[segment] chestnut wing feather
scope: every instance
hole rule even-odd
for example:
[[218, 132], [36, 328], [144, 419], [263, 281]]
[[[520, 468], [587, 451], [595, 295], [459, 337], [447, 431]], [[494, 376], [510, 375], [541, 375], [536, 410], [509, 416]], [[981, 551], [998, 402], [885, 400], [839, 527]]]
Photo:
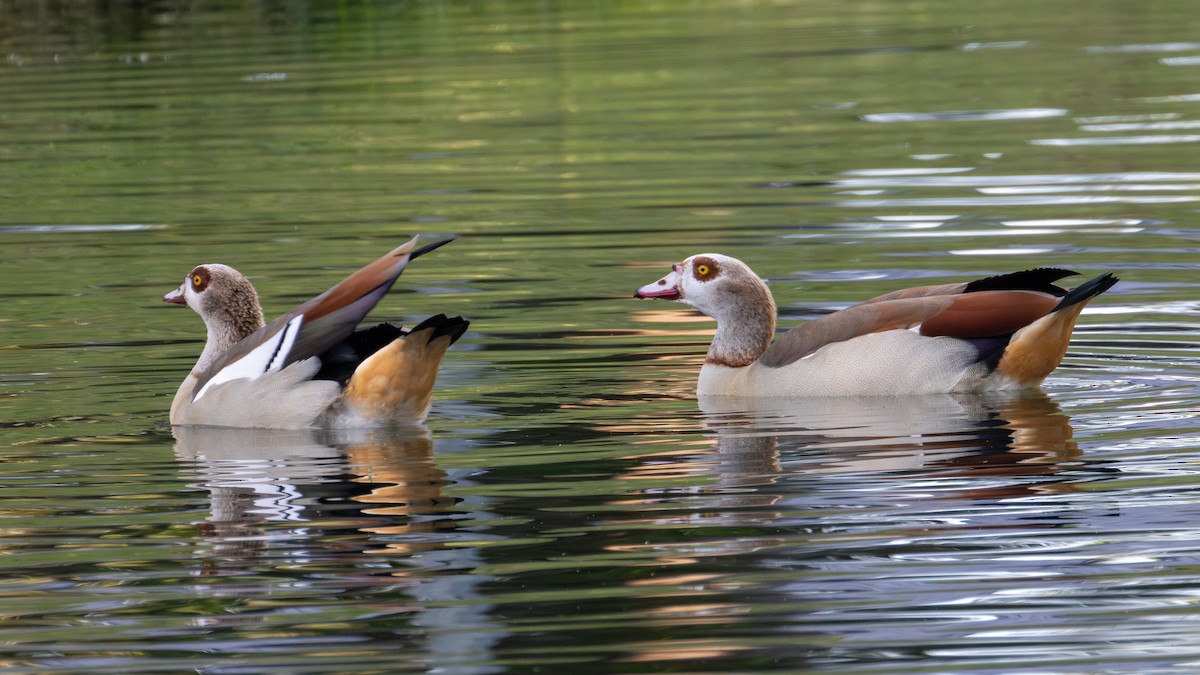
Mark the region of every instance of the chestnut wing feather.
[[947, 336], [965, 339], [991, 337], [1011, 334], [1051, 312], [1059, 304], [1059, 299], [1053, 295], [1033, 291], [1014, 290], [1010, 291], [983, 291], [954, 296], [954, 301], [946, 309], [924, 321], [920, 327], [920, 334], [927, 336]]
[[953, 295], [935, 293], [917, 297], [868, 301], [800, 325], [790, 330], [774, 342], [760, 358], [759, 362], [768, 367], [781, 367], [798, 360], [829, 344], [876, 332], [920, 326], [920, 334], [928, 336], [942, 336], [970, 339], [1009, 335], [1052, 311], [1060, 301], [1052, 294], [1033, 291], [1017, 290], [1013, 291], [983, 291]]

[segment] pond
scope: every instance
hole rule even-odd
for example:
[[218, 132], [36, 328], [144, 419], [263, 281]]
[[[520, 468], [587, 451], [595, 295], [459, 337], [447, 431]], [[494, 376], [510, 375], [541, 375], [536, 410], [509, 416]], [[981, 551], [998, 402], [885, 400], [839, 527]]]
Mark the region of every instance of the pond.
[[[1200, 446], [1200, 227], [1200, 14], [1182, 0], [1133, 3], [920, 1], [285, 2], [18, 3], [0, 8], [0, 375], [1, 661], [8, 672], [821, 672], [1191, 672], [1199, 660]], [[689, 254], [733, 254], [770, 281], [784, 328], [895, 288], [1050, 266], [1122, 278], [1084, 311], [1063, 365], [1032, 395], [831, 399], [711, 408], [693, 393], [713, 323], [686, 307], [630, 297]], [[205, 340], [199, 318], [160, 301], [196, 263], [226, 262], [252, 278], [271, 317], [292, 308], [413, 235], [460, 238], [414, 263], [371, 316], [410, 324], [439, 311], [469, 318], [471, 329], [445, 357], [429, 421], [419, 430], [333, 435], [170, 428], [165, 413]]]

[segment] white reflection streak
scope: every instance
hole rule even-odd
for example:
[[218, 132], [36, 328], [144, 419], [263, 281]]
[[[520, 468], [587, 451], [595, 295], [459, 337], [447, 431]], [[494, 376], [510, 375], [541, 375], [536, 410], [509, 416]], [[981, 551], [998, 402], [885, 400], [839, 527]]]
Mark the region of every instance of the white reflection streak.
[[974, 167], [951, 167], [939, 168], [915, 167], [913, 168], [875, 169], [848, 170], [841, 173], [846, 175], [880, 177], [895, 176], [907, 176], [964, 173], [974, 171]]
[[[915, 232], [895, 233], [889, 236], [898, 237], [921, 238], [935, 237], [939, 238], [956, 236], [969, 237], [991, 236], [998, 237], [1015, 236], [1048, 235], [1061, 234], [1064, 230], [1047, 228], [1045, 229], [1023, 229], [1018, 231], [1010, 230], [947, 230], [935, 232]], [[1110, 232], [1110, 230], [1100, 230], [1096, 232]], [[1072, 230], [1078, 233], [1079, 230]]]
[[1181, 121], [1135, 122], [1111, 123], [1096, 123], [1082, 124], [1079, 128], [1084, 131], [1095, 132], [1157, 131], [1163, 131], [1200, 128], [1200, 120], [1187, 120]]
[[979, 639], [1016, 638], [1043, 638], [1052, 637], [1057, 638], [1085, 634], [1091, 631], [1091, 626], [1076, 628], [1059, 628], [1055, 629], [1041, 628], [978, 631], [970, 634], [968, 637]]
[[945, 221], [960, 217], [955, 213], [954, 215], [885, 215], [875, 216], [876, 220], [891, 222], [918, 221]]
[[1142, 53], [1187, 51], [1200, 49], [1200, 43], [1194, 42], [1171, 42], [1167, 43], [1139, 43], [1110, 46], [1088, 46], [1083, 50], [1090, 53]]
[[975, 51], [987, 49], [1009, 49], [1022, 48], [1034, 44], [1030, 41], [1024, 40], [1018, 41], [977, 42], [963, 44], [957, 48], [961, 51]]
[[1034, 220], [1002, 221], [1002, 224], [1008, 227], [1067, 227], [1112, 225], [1135, 226], [1140, 225], [1142, 221], [1137, 219], [1032, 219]]
[[882, 178], [855, 178], [834, 181], [838, 187], [915, 187], [919, 186], [938, 187], [991, 187], [1002, 185], [1073, 184], [1108, 183], [1152, 183], [1159, 182], [1176, 183], [1192, 181], [1200, 182], [1200, 172], [1129, 172], [1127, 173], [986, 175], [928, 177], [914, 177], [901, 180], [886, 180]]
[[874, 231], [889, 231], [893, 232], [905, 230], [925, 230], [934, 229], [945, 225], [945, 221], [932, 221], [928, 222], [915, 222], [893, 223], [880, 222], [876, 223], [844, 223], [839, 226], [855, 230]]
[[[1159, 303], [1151, 303], [1139, 305], [1132, 309], [1131, 313], [1153, 313], [1187, 315], [1193, 316], [1200, 313], [1200, 301], [1175, 301], [1177, 302]], [[1109, 313], [1119, 313], [1121, 312], [1111, 311]]]
[[1014, 255], [1026, 255], [1043, 254], [1053, 252], [1054, 248], [1030, 248], [1024, 247], [1022, 248], [986, 249], [954, 250], [948, 251], [949, 254], [960, 256], [991, 256]]
[[1079, 117], [1073, 120], [1078, 124], [1096, 124], [1119, 123], [1140, 122], [1179, 119], [1182, 113], [1149, 113], [1147, 114], [1123, 115], [1118, 115], [1087, 117]]
[[137, 231], [155, 229], [165, 229], [164, 225], [142, 224], [110, 224], [106, 225], [18, 225], [0, 226], [0, 232], [41, 233], [64, 232], [112, 232]]
[[854, 208], [901, 207], [955, 207], [1033, 205], [1077, 205], [1100, 204], [1150, 204], [1183, 203], [1200, 201], [1200, 196], [1111, 196], [1089, 195], [1087, 196], [1055, 196], [1035, 197], [1011, 196], [948, 198], [886, 199], [873, 200], [859, 199], [834, 202], [837, 206]]
[[861, 116], [862, 120], [874, 123], [901, 123], [935, 121], [999, 121], [1035, 119], [1065, 116], [1069, 111], [1064, 109], [1033, 108], [1025, 109], [966, 111], [947, 111], [927, 113], [898, 112], [868, 114]]
[[1102, 138], [1039, 139], [1028, 141], [1028, 144], [1046, 146], [1065, 146], [1102, 145], [1140, 145], [1185, 143], [1200, 142], [1200, 135], [1147, 135], [1137, 136]]
[[1200, 184], [1183, 185], [1171, 184], [1146, 185], [1099, 185], [1077, 186], [1023, 186], [979, 188], [979, 192], [985, 194], [1023, 194], [1056, 193], [1100, 192], [1171, 191], [1200, 191]]
[[[1010, 230], [944, 230], [922, 231], [890, 231], [854, 232], [840, 231], [836, 233], [809, 233], [784, 235], [789, 239], [818, 239], [835, 237], [844, 238], [873, 239], [877, 238], [898, 239], [903, 238], [998, 237], [1017, 236], [1021, 237], [1063, 234], [1069, 230], [1050, 228], [1039, 229], [1029, 228]], [[1088, 229], [1070, 229], [1070, 233], [1083, 234], [1129, 234], [1142, 232], [1144, 228], [1090, 228]]]

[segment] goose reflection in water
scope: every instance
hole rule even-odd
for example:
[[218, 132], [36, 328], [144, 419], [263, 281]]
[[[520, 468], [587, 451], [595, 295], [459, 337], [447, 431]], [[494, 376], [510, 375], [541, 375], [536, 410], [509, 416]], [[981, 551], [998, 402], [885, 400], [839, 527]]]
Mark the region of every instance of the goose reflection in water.
[[[441, 492], [447, 484], [472, 484], [467, 468], [445, 472], [434, 460], [434, 442], [427, 427], [354, 431], [291, 431], [193, 427], [174, 427], [176, 458], [192, 467], [211, 499], [211, 516], [197, 528], [210, 548], [196, 552], [206, 583], [196, 587], [211, 596], [246, 598], [271, 596], [273, 604], [307, 614], [319, 607], [336, 607], [346, 593], [351, 607], [361, 588], [378, 593], [378, 611], [411, 614], [414, 640], [407, 653], [414, 663], [436, 662], [466, 674], [491, 673], [492, 649], [506, 633], [493, 617], [480, 587], [492, 580], [488, 574], [461, 574], [482, 564], [478, 548], [447, 546], [459, 519], [479, 516], [481, 512], [459, 509]], [[254, 624], [272, 625], [269, 613], [220, 613], [196, 618], [198, 624], [209, 627]], [[322, 601], [314, 606], [311, 593], [319, 591]]]
[[[453, 520], [432, 518], [420, 521], [418, 517], [445, 511], [440, 490], [447, 482], [446, 473], [433, 462], [433, 440], [426, 428], [333, 432], [261, 430], [205, 427], [175, 427], [176, 455], [181, 460], [194, 463], [203, 487], [211, 493], [211, 517], [199, 529], [224, 555], [255, 555], [269, 540], [290, 536], [279, 530], [279, 524], [296, 523], [295, 537], [313, 528], [316, 521], [345, 517], [362, 534], [400, 535], [432, 532], [440, 528], [453, 528]], [[409, 540], [386, 541], [383, 547], [399, 554], [437, 547], [438, 543]], [[267, 533], [255, 527], [266, 522], [274, 524]]]
[[[1068, 417], [1043, 391], [1021, 393], [887, 397], [833, 397], [796, 400], [713, 396], [698, 399], [703, 425], [714, 442], [708, 451], [641, 454], [639, 464], [624, 473], [623, 477], [709, 475], [717, 488], [744, 488], [728, 492], [725, 500], [744, 506], [764, 505], [776, 499], [779, 491], [760, 487], [778, 482], [826, 475], [877, 474], [882, 478], [921, 473], [922, 477], [1052, 475], [1080, 455]], [[1040, 482], [992, 482], [961, 486], [973, 496], [1003, 496], [1071, 490], [1069, 483]]]
[[[805, 399], [801, 401], [704, 397], [697, 401], [708, 436], [706, 447], [638, 455], [622, 478], [671, 486], [646, 489], [621, 504], [633, 515], [621, 520], [622, 527], [660, 534], [645, 541], [605, 547], [624, 556], [650, 556], [662, 569], [658, 574], [629, 580], [628, 586], [646, 594], [660, 592], [672, 600], [656, 606], [644, 629], [681, 624], [735, 626], [751, 615], [756, 625], [786, 625], [798, 639], [811, 629], [814, 655], [830, 644], [829, 662], [836, 662], [838, 645], [850, 644], [878, 625], [874, 645], [910, 629], [915, 643], [925, 636], [895, 621], [863, 619], [878, 608], [914, 611], [906, 603], [946, 597], [945, 581], [915, 561], [904, 580], [877, 564], [911, 552], [903, 541], [971, 532], [972, 524], [958, 525], [977, 506], [985, 511], [1006, 498], [1072, 491], [1067, 470], [1080, 455], [1068, 417], [1042, 392], [1014, 396], [932, 396]], [[704, 652], [716, 642], [661, 641], [636, 645], [636, 660], [666, 661], [696, 654], [704, 658], [739, 658], [736, 653]], [[763, 658], [796, 656], [785, 648], [764, 647]], [[921, 588], [923, 594], [893, 594], [900, 584]], [[662, 533], [690, 532], [674, 539]]]
[[[1037, 475], [1057, 473], [1061, 464], [1076, 459], [1079, 453], [1069, 419], [1046, 393], [1038, 391], [1015, 394], [931, 395], [925, 396], [807, 399], [803, 402], [729, 397], [703, 397], [698, 401], [708, 429], [713, 433], [720, 462], [780, 467], [785, 473], [800, 471], [813, 474], [935, 472], [937, 476]], [[1025, 488], [1014, 484], [1007, 487], [1016, 494]]]

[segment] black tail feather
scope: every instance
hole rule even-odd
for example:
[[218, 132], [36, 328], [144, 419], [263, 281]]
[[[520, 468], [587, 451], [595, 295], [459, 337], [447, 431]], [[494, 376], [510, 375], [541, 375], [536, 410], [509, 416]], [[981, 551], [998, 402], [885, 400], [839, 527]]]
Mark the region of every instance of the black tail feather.
[[446, 239], [425, 245], [411, 252], [409, 257], [410, 261], [451, 242], [457, 239], [457, 237], [451, 237]]
[[1087, 300], [1106, 291], [1120, 280], [1111, 273], [1105, 273], [1086, 282], [1070, 290], [1052, 311], [1058, 311]]
[[450, 318], [443, 314], [439, 314], [427, 318], [409, 331], [409, 335], [432, 328], [433, 333], [429, 336], [428, 341], [444, 336], [449, 336], [452, 344], [458, 340], [466, 331], [469, 326], [469, 321], [465, 320], [461, 316]]

